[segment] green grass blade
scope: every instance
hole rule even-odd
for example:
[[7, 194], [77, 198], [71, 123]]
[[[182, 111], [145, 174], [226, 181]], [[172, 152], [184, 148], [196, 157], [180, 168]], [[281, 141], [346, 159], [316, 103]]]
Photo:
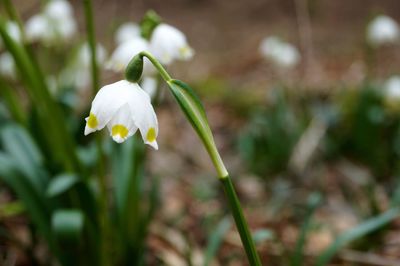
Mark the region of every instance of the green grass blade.
[[399, 208], [392, 208], [378, 216], [369, 219], [356, 227], [345, 232], [338, 237], [317, 259], [316, 266], [322, 266], [327, 265], [336, 253], [343, 247], [353, 241], [360, 238], [365, 236], [370, 233], [375, 231], [384, 226], [393, 220], [399, 217], [400, 213]]
[[212, 261], [212, 260], [216, 255], [224, 237], [230, 228], [231, 228], [232, 224], [230, 217], [224, 217], [218, 224], [215, 230], [212, 231], [208, 238], [207, 248], [206, 249], [204, 262], [203, 266], [208, 266]]

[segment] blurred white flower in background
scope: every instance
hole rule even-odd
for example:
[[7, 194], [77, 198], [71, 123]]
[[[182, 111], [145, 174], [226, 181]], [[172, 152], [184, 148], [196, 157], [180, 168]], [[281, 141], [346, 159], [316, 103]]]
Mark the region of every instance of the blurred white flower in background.
[[[141, 37], [136, 37], [125, 42], [121, 44], [115, 49], [105, 67], [116, 72], [123, 72], [129, 63], [132, 58], [139, 53], [143, 51], [149, 51], [149, 44], [147, 40]], [[144, 60], [144, 64], [143, 75], [150, 75], [154, 72], [154, 68], [146, 57]]]
[[385, 93], [386, 98], [389, 100], [393, 100], [397, 101], [400, 100], [400, 76], [398, 75], [394, 75], [387, 80], [384, 85]]
[[10, 53], [6, 52], [5, 52], [0, 55], [0, 74], [4, 77], [13, 80], [16, 78], [16, 68], [14, 60]]
[[77, 25], [73, 13], [72, 7], [68, 1], [62, 0], [51, 0], [45, 7], [42, 13], [32, 16], [26, 23], [26, 34], [28, 41], [37, 41], [42, 42], [46, 45], [53, 45], [67, 41], [75, 35], [77, 31]]
[[144, 76], [142, 80], [141, 81], [141, 86], [144, 91], [147, 92], [152, 99], [155, 97], [157, 90], [158, 83], [156, 78], [148, 76]]
[[118, 45], [135, 38], [140, 37], [140, 27], [136, 24], [131, 22], [127, 22], [119, 26], [119, 27], [116, 33], [115, 34], [115, 41]]
[[156, 149], [158, 149], [156, 138], [158, 134], [158, 123], [156, 115], [149, 96], [137, 83], [133, 83], [126, 80], [122, 80], [115, 83], [102, 87], [93, 100], [89, 116], [86, 119], [86, 125], [84, 133], [86, 135], [101, 129], [107, 126], [111, 136], [115, 142], [121, 143], [134, 134], [139, 129], [144, 142]]
[[[6, 30], [9, 36], [16, 42], [21, 42], [22, 36], [21, 38], [21, 33], [17, 23], [13, 21], [7, 21], [6, 24]], [[0, 39], [0, 48], [4, 47], [3, 46], [3, 42], [1, 37]]]
[[[70, 65], [62, 72], [61, 77], [61, 84], [70, 84], [76, 86], [78, 90], [82, 90], [88, 87], [91, 83], [91, 52], [89, 44], [86, 42], [81, 45], [74, 58]], [[98, 43], [96, 46], [96, 58], [98, 66], [102, 66], [106, 60], [107, 53], [106, 49], [102, 45]]]
[[399, 26], [396, 21], [389, 17], [385, 15], [380, 15], [372, 20], [368, 25], [367, 30], [367, 39], [370, 44], [374, 46], [378, 46], [395, 42], [395, 41], [399, 40], [400, 34]]
[[271, 61], [278, 66], [285, 68], [289, 68], [293, 67], [299, 63], [300, 59], [300, 54], [297, 48], [291, 44], [283, 41], [277, 37], [271, 36], [273, 37], [268, 37], [262, 40], [259, 49], [262, 55], [267, 59]]
[[151, 36], [150, 41], [150, 51], [162, 64], [167, 65], [171, 64], [175, 60], [188, 60], [192, 58], [194, 54], [193, 49], [189, 46], [185, 35], [180, 31], [174, 27], [166, 24], [159, 24], [154, 30]]

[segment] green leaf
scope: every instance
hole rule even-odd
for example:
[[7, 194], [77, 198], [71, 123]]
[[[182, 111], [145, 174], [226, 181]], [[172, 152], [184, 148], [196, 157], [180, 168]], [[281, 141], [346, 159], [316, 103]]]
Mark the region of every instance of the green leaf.
[[400, 213], [399, 209], [393, 208], [385, 212], [378, 216], [371, 218], [354, 228], [347, 231], [342, 234], [317, 258], [316, 266], [320, 266], [327, 265], [329, 262], [338, 251], [340, 249], [351, 242], [357, 239], [365, 236], [370, 233], [375, 231], [384, 226], [393, 220], [399, 217]]
[[73, 187], [78, 181], [78, 180], [77, 176], [69, 174], [64, 174], [57, 176], [51, 180], [47, 189], [46, 193], [48, 197], [54, 197], [59, 195], [65, 192]]
[[206, 114], [204, 108], [199, 99], [194, 92], [188, 85], [181, 81], [172, 79], [167, 81], [172, 93], [180, 106], [182, 110], [202, 141], [218, 173], [219, 177], [224, 177], [228, 175], [228, 173], [223, 163], [215, 144], [213, 137]]
[[29, 179], [24, 176], [19, 170], [19, 166], [15, 159], [3, 153], [0, 153], [0, 177], [17, 195], [23, 204], [33, 222], [41, 233], [47, 240], [50, 246], [53, 241], [50, 229], [50, 212], [42, 194], [35, 189]]
[[292, 257], [292, 261], [291, 265], [294, 266], [299, 266], [303, 265], [303, 259], [304, 249], [306, 242], [308, 233], [311, 231], [312, 227], [312, 218], [315, 211], [320, 204], [322, 200], [322, 197], [320, 193], [314, 192], [308, 197], [307, 202], [307, 212], [304, 218], [304, 222], [301, 228], [300, 234], [297, 240], [297, 241], [294, 253]]
[[44, 159], [38, 148], [26, 130], [18, 125], [9, 124], [3, 127], [0, 132], [0, 139], [4, 149], [15, 161], [18, 165], [19, 170], [27, 177], [29, 178], [32, 184], [39, 193], [43, 193], [49, 179], [47, 172], [42, 167]]
[[56, 238], [60, 243], [70, 245], [75, 245], [80, 242], [82, 238], [84, 226], [84, 214], [80, 210], [76, 209], [63, 209], [61, 210], [57, 210], [52, 216], [51, 227], [54, 234]]
[[232, 225], [231, 219], [228, 217], [226, 217], [220, 221], [215, 229], [211, 233], [208, 238], [209, 239], [207, 245], [206, 251], [205, 253], [204, 266], [208, 266], [212, 261], [212, 260], [216, 255], [218, 251], [224, 237]]

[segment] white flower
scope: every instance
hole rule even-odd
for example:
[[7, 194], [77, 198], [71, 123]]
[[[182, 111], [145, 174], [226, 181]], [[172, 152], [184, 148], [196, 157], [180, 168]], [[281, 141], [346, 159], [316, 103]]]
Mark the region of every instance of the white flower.
[[[91, 65], [91, 50], [89, 45], [86, 41], [80, 48], [77, 55], [77, 65], [82, 67], [89, 68]], [[96, 59], [98, 64], [103, 64], [105, 61], [107, 53], [104, 47], [104, 46], [97, 42], [96, 47]]]
[[43, 15], [39, 14], [32, 17], [27, 21], [25, 26], [26, 30], [26, 36], [29, 41], [33, 41], [43, 39], [48, 35], [49, 28], [50, 26], [47, 19]]
[[71, 6], [68, 1], [62, 0], [53, 0], [48, 3], [45, 8], [43, 12], [32, 17], [27, 21], [26, 26], [26, 33], [28, 41], [40, 41], [47, 45], [51, 45], [70, 40], [74, 35], [77, 31], [77, 25], [75, 20], [73, 16], [73, 11]]
[[386, 96], [388, 100], [400, 100], [400, 76], [392, 76], [385, 82], [384, 86], [385, 92], [385, 96]]
[[[74, 59], [68, 67], [63, 70], [60, 77], [62, 84], [66, 84], [75, 86], [79, 89], [85, 89], [90, 85], [91, 81], [91, 52], [89, 44], [86, 42], [82, 45], [81, 45]], [[96, 46], [97, 62], [101, 66], [105, 61], [107, 52], [103, 46], [99, 42]]]
[[367, 31], [367, 38], [368, 42], [372, 45], [377, 46], [389, 43], [392, 43], [399, 39], [400, 35], [399, 25], [393, 19], [389, 17], [384, 15], [380, 15], [371, 21], [368, 26]]
[[[141, 37], [136, 38], [132, 39], [123, 43], [118, 46], [112, 54], [110, 59], [106, 65], [107, 68], [112, 70], [116, 72], [123, 72], [129, 63], [132, 58], [139, 53], [143, 51], [149, 51], [149, 46], [148, 41]], [[144, 58], [144, 66], [143, 75], [149, 75], [154, 73], [154, 68], [148, 60], [147, 58]]]
[[300, 54], [295, 46], [283, 41], [276, 37], [266, 37], [261, 43], [259, 48], [262, 55], [266, 58], [270, 60], [277, 65], [284, 68], [290, 68], [294, 66], [299, 63], [300, 59]]
[[129, 22], [121, 25], [118, 29], [115, 35], [115, 41], [117, 44], [121, 44], [125, 42], [135, 38], [140, 37], [140, 29], [138, 25], [134, 23]]
[[100, 89], [92, 103], [90, 114], [86, 119], [86, 125], [84, 134], [87, 135], [108, 126], [107, 127], [114, 141], [121, 143], [134, 134], [139, 129], [145, 143], [150, 145], [155, 149], [159, 149], [156, 140], [158, 133], [158, 123], [157, 118], [151, 103], [149, 95], [141, 89], [139, 85], [125, 80], [122, 80], [115, 83], [105, 86]]
[[[15, 42], [21, 42], [21, 33], [19, 28], [16, 22], [12, 21], [7, 21], [5, 27], [8, 34]], [[3, 43], [1, 37], [0, 39], [0, 48], [4, 47], [3, 46]]]
[[166, 65], [171, 64], [175, 60], [188, 60], [192, 58], [194, 54], [193, 49], [188, 45], [187, 40], [184, 34], [176, 28], [166, 24], [159, 24], [154, 30], [151, 36], [150, 43], [150, 48], [152, 53], [161, 63]]
[[153, 99], [157, 91], [157, 82], [156, 78], [147, 76], [144, 76], [141, 82], [141, 86], [144, 91], [149, 94], [149, 96]]
[[0, 74], [7, 78], [14, 79], [16, 78], [16, 72], [15, 63], [13, 58], [10, 53], [6, 52], [0, 55]]
[[48, 2], [44, 9], [44, 14], [50, 18], [50, 19], [57, 20], [73, 17], [73, 10], [71, 5], [68, 1], [64, 0], [53, 0]]
[[6, 30], [7, 32], [14, 41], [19, 42], [21, 41], [21, 33], [17, 23], [13, 21], [8, 21], [6, 24]]

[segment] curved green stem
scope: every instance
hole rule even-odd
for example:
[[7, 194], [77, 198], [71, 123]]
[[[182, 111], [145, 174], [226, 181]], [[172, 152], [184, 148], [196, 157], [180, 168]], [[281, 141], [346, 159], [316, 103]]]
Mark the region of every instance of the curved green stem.
[[168, 82], [172, 80], [171, 76], [169, 75], [165, 69], [158, 61], [155, 57], [148, 52], [144, 51], [143, 51], [138, 54], [142, 57], [147, 57], [153, 65], [158, 71], [162, 77], [166, 82]]
[[[200, 101], [191, 88], [186, 84], [180, 81], [172, 79], [162, 65], [149, 52], [141, 52], [139, 55], [141, 60], [140, 63], [143, 64], [143, 57], [147, 57], [158, 71], [162, 77], [168, 84], [171, 91], [175, 97], [186, 116], [199, 136], [209, 155], [217, 171], [219, 179], [222, 184], [238, 230], [249, 262], [251, 266], [261, 266], [261, 262], [259, 257], [246, 220], [243, 214], [242, 208], [234, 187], [216, 146], [213, 137], [204, 109]], [[133, 64], [139, 60], [138, 58], [134, 58], [135, 61], [132, 63], [132, 68], [137, 67], [133, 70], [141, 70], [142, 68], [138, 67], [138, 64]], [[132, 72], [132, 77], [137, 77], [137, 72]]]

